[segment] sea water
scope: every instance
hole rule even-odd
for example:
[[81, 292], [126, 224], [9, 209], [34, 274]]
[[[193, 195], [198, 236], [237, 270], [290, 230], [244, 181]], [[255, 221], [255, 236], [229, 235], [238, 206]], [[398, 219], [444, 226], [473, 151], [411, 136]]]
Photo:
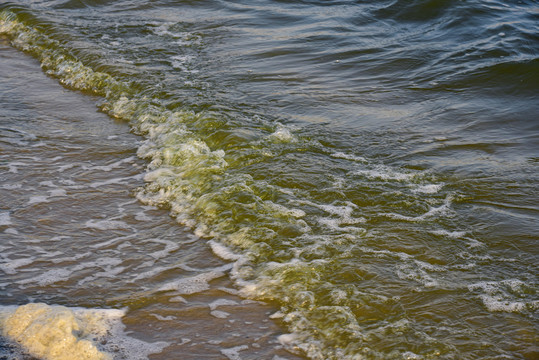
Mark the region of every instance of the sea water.
[[[537, 219], [539, 76], [537, 21], [539, 12], [536, 2], [388, 1], [373, 2], [341, 1], [56, 1], [11, 2], [0, 6], [1, 60], [1, 163], [0, 254], [2, 319], [2, 356], [56, 358], [57, 341], [38, 351], [18, 335], [40, 327], [47, 333], [59, 328], [73, 336], [69, 342], [105, 358], [326, 359], [477, 359], [537, 357]], [[76, 314], [107, 314], [110, 320], [93, 332], [84, 330], [91, 321], [78, 318]], [[23, 332], [15, 314], [25, 314], [31, 320]]]

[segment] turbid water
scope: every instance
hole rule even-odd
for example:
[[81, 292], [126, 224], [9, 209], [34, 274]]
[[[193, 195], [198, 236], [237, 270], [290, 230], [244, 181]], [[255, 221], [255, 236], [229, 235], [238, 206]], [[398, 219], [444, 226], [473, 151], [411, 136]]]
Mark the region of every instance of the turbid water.
[[[140, 359], [503, 359], [533, 359], [539, 356], [537, 311], [539, 108], [539, 7], [536, 2], [464, 1], [297, 2], [279, 1], [56, 1], [11, 2], [0, 6], [1, 61], [0, 124], [1, 133], [0, 234], [0, 320], [3, 334], [0, 357], [61, 359], [60, 353], [79, 351], [89, 358]], [[69, 345], [58, 345], [55, 335], [69, 334]], [[46, 337], [38, 347], [27, 334]]]

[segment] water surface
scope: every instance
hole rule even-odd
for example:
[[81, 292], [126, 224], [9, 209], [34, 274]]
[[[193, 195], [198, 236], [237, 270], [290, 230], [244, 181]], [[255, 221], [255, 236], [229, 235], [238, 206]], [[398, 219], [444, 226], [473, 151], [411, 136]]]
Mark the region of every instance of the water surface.
[[[302, 1], [159, 1], [147, 3], [128, 1], [34, 1], [2, 5], [0, 31], [11, 45], [36, 58], [45, 72], [65, 86], [63, 97], [86, 96], [88, 118], [102, 118], [100, 125], [76, 125], [77, 110], [67, 104], [63, 137], [74, 137], [72, 147], [85, 143], [97, 149], [74, 152], [71, 163], [96, 163], [81, 167], [93, 175], [78, 196], [92, 198], [89, 188], [106, 185], [127, 195], [129, 205], [114, 201], [105, 190], [102, 202], [89, 201], [79, 210], [63, 211], [76, 220], [78, 211], [101, 213], [53, 228], [38, 240], [54, 248], [62, 244], [55, 237], [64, 232], [101, 232], [93, 246], [113, 246], [116, 256], [101, 254], [91, 263], [109, 275], [77, 278], [87, 268], [59, 262], [55, 253], [41, 271], [58, 275], [53, 283], [25, 282], [19, 278], [37, 267], [28, 255], [7, 253], [11, 266], [5, 281], [6, 306], [35, 301], [71, 306], [126, 308], [135, 320], [156, 306], [166, 312], [175, 340], [146, 329], [137, 337], [149, 343], [164, 341], [180, 356], [191, 356], [182, 339], [182, 311], [194, 301], [215, 302], [214, 284], [225, 281], [237, 304], [247, 299], [266, 302], [257, 305], [255, 327], [266, 323], [279, 324], [265, 344], [237, 343], [236, 353], [212, 353], [211, 347], [201, 346], [198, 355], [249, 359], [260, 348], [267, 352], [257, 358], [306, 356], [315, 359], [450, 359], [533, 358], [537, 356], [537, 187], [539, 76], [537, 24], [539, 9], [535, 2], [463, 1]], [[3, 233], [14, 236], [28, 230], [30, 238], [41, 232], [44, 225], [12, 225], [17, 201], [44, 207], [61, 179], [27, 200], [15, 188], [20, 181], [13, 175], [26, 161], [5, 162], [4, 195], [13, 199], [2, 208]], [[38, 135], [13, 135], [13, 125], [6, 126], [8, 144], [21, 140], [26, 152], [55, 126], [46, 118]], [[18, 115], [17, 132], [31, 122], [28, 110], [4, 108], [2, 115], [8, 125]], [[54, 156], [33, 155], [36, 169], [42, 166], [54, 173]], [[47, 285], [68, 282], [65, 296]], [[107, 291], [101, 299], [89, 284], [96, 282]], [[185, 290], [191, 280], [206, 284], [204, 289]], [[45, 112], [54, 105], [45, 101], [37, 108]], [[105, 140], [114, 150], [103, 150], [99, 144]], [[111, 133], [111, 127], [122, 127], [123, 134]], [[26, 222], [37, 215], [18, 215]], [[67, 202], [78, 192], [65, 192]], [[137, 136], [126, 134], [125, 123]], [[63, 171], [80, 171], [77, 165]]]

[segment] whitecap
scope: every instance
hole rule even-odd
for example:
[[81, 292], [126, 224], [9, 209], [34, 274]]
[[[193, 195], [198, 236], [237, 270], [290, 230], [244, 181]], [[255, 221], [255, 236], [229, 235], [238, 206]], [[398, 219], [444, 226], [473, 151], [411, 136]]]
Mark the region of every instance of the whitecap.
[[219, 257], [225, 260], [234, 261], [240, 259], [241, 255], [239, 255], [231, 251], [230, 249], [223, 245], [212, 240], [211, 239], [208, 243], [214, 253], [215, 254]]

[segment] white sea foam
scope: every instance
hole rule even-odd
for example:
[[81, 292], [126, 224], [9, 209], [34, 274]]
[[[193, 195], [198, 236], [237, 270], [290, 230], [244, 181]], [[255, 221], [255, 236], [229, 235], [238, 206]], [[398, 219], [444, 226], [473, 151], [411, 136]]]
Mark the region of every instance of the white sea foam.
[[115, 278], [121, 273], [125, 270], [125, 267], [106, 267], [103, 271], [97, 272], [90, 276], [86, 277], [76, 283], [80, 286], [88, 282], [94, 281], [95, 280], [99, 278]]
[[137, 159], [133, 156], [127, 158], [119, 160], [108, 165], [92, 166], [83, 166], [82, 168], [85, 170], [90, 170], [95, 171], [95, 170], [108, 172], [113, 170], [114, 169], [122, 167], [127, 163], [132, 163]]
[[90, 187], [95, 188], [108, 185], [115, 184], [124, 184], [131, 180], [141, 180], [144, 176], [143, 174], [139, 174], [137, 175], [125, 177], [113, 178], [108, 180], [102, 181], [94, 182], [90, 184]]
[[464, 237], [467, 233], [466, 231], [452, 231], [452, 232], [445, 230], [434, 230], [436, 231], [432, 231], [432, 233], [437, 235], [444, 236], [451, 238], [456, 239]]
[[[95, 260], [96, 261], [81, 262], [74, 266], [67, 268], [58, 268], [49, 270], [39, 275], [16, 281], [16, 283], [23, 285], [28, 284], [37, 284], [43, 286], [52, 284], [63, 281], [69, 280], [72, 274], [81, 270], [89, 268], [100, 268], [104, 271], [96, 271], [90, 276], [78, 282], [81, 283], [93, 280], [100, 277], [110, 277], [122, 272], [125, 268], [117, 266], [123, 262], [120, 258], [102, 257]], [[64, 260], [75, 260], [89, 255], [86, 253], [76, 257], [72, 257], [61, 259], [54, 259], [53, 262], [60, 262]]]
[[300, 218], [305, 216], [306, 214], [303, 210], [299, 209], [292, 208], [292, 209], [286, 207], [275, 203], [271, 201], [266, 201], [265, 200], [264, 205], [273, 210], [281, 214], [294, 217], [295, 218]]
[[131, 229], [131, 226], [130, 226], [126, 223], [122, 221], [112, 220], [89, 220], [84, 224], [88, 228], [92, 228], [100, 230], [124, 229]]
[[269, 137], [271, 141], [276, 142], [288, 143], [297, 141], [296, 137], [291, 133], [289, 129], [288, 129], [283, 126], [279, 126]]
[[16, 184], [4, 184], [0, 186], [0, 188], [4, 189], [9, 190], [19, 189], [22, 188], [22, 184], [18, 183]]
[[435, 287], [439, 285], [438, 281], [430, 275], [423, 269], [419, 267], [413, 265], [409, 263], [405, 263], [397, 265], [397, 276], [404, 280], [412, 280], [418, 282], [422, 284], [428, 288]]
[[247, 345], [241, 345], [232, 348], [224, 349], [221, 350], [221, 353], [229, 359], [232, 360], [241, 360], [241, 358], [239, 354], [240, 351], [248, 349], [250, 347]]
[[240, 259], [241, 255], [236, 254], [230, 250], [230, 249], [223, 245], [212, 240], [211, 240], [207, 242], [210, 246], [213, 252], [219, 257], [225, 260], [234, 261]]
[[385, 213], [381, 214], [393, 219], [406, 221], [413, 222], [419, 222], [437, 216], [443, 215], [450, 211], [451, 200], [448, 196], [444, 201], [444, 203], [438, 207], [430, 207], [428, 211], [421, 215], [413, 217], [414, 216], [407, 216], [399, 214], [393, 213]]
[[389, 167], [384, 165], [377, 165], [371, 169], [362, 169], [356, 171], [352, 174], [364, 176], [373, 179], [377, 179], [385, 181], [391, 181], [389, 180], [398, 181], [408, 181], [418, 176], [418, 174], [414, 173], [405, 173], [396, 171]]
[[425, 184], [427, 185], [422, 185], [418, 186], [411, 190], [415, 193], [434, 194], [437, 193], [443, 188], [444, 184]]
[[335, 158], [340, 158], [364, 163], [367, 162], [366, 158], [364, 158], [364, 157], [351, 154], [347, 154], [342, 152], [337, 152], [330, 155]]
[[420, 360], [424, 359], [424, 357], [420, 355], [414, 353], [410, 351], [407, 351], [402, 354], [402, 359], [407, 360]]
[[162, 316], [158, 314], [152, 314], [154, 317], [161, 321], [172, 321], [177, 319], [177, 317], [172, 315], [166, 316]]
[[14, 228], [8, 228], [4, 230], [4, 233], [9, 234], [15, 234], [13, 235], [19, 234], [18, 230]]
[[5, 226], [10, 225], [12, 224], [9, 212], [0, 212], [0, 226]]
[[143, 222], [146, 222], [152, 220], [152, 218], [147, 215], [144, 211], [138, 211], [135, 216], [135, 220]]
[[[2, 307], [0, 315], [0, 323], [3, 335], [19, 343], [32, 355], [49, 360], [70, 360], [74, 358], [82, 360], [103, 360], [112, 359], [111, 355], [99, 350], [93, 342], [92, 337], [103, 335], [107, 327], [105, 323], [100, 323], [99, 319], [85, 313], [86, 319], [77, 318], [74, 312], [64, 307], [53, 307], [43, 304], [30, 304], [11, 308]], [[111, 315], [121, 317], [123, 312]]]
[[192, 69], [188, 66], [193, 62], [194, 56], [188, 55], [177, 55], [171, 57], [171, 61], [170, 63], [172, 67], [189, 73], [197, 73], [200, 71], [196, 69]]
[[280, 344], [286, 347], [289, 347], [299, 338], [297, 334], [291, 333], [287, 334], [283, 334], [277, 337]]
[[272, 319], [279, 319], [284, 318], [285, 314], [280, 311], [278, 311], [269, 316]]
[[57, 187], [57, 185], [55, 185], [52, 181], [48, 180], [49, 181], [42, 181], [38, 184], [41, 186], [53, 187]]
[[163, 258], [167, 256], [171, 253], [178, 249], [180, 246], [176, 243], [171, 241], [165, 240], [155, 239], [150, 240], [155, 243], [160, 243], [165, 245], [165, 249], [157, 251], [148, 254], [155, 259], [158, 259]]
[[230, 313], [218, 310], [212, 310], [214, 311], [210, 311], [210, 314], [215, 317], [218, 318], [225, 319], [229, 317], [230, 315]]
[[187, 303], [188, 301], [184, 298], [181, 296], [176, 296], [169, 299], [170, 302], [174, 302]]
[[75, 164], [68, 164], [60, 166], [59, 166], [57, 170], [59, 172], [63, 172], [67, 170], [76, 167], [74, 166], [78, 166]]
[[210, 310], [215, 310], [219, 307], [217, 306], [233, 306], [238, 305], [238, 302], [228, 299], [218, 299], [216, 300], [215, 300], [209, 304]]
[[16, 281], [16, 283], [21, 284], [37, 283], [38, 285], [43, 286], [53, 284], [61, 281], [65, 281], [69, 279], [73, 271], [67, 269], [61, 268], [57, 269], [53, 269], [46, 271], [42, 274], [25, 279]]
[[67, 195], [67, 191], [64, 189], [60, 188], [56, 188], [48, 191], [50, 195], [48, 196], [53, 197], [62, 197]]
[[32, 196], [27, 203], [29, 205], [31, 205], [41, 203], [45, 203], [49, 202], [48, 198], [49, 198], [48, 196], [44, 196], [38, 195], [40, 196]]
[[23, 162], [19, 162], [15, 161], [16, 162], [11, 162], [7, 164], [8, 168], [8, 171], [12, 173], [18, 173], [18, 167], [21, 166], [28, 166], [29, 164]]
[[[167, 267], [163, 266], [153, 266], [150, 271], [142, 272], [132, 279], [132, 283], [142, 279], [150, 278], [154, 276], [162, 273], [168, 270], [173, 269], [177, 266], [171, 266]], [[150, 266], [154, 263], [153, 261], [148, 264], [144, 264]]]
[[492, 312], [515, 312], [522, 313], [528, 311], [535, 312], [539, 307], [539, 300], [531, 299], [526, 299], [527, 293], [533, 293], [534, 291], [532, 286], [518, 279], [509, 279], [500, 281], [480, 282], [468, 285], [468, 290], [475, 292], [480, 292], [479, 297], [487, 309]]
[[115, 358], [114, 353], [120, 358], [136, 360], [147, 359], [149, 354], [158, 353], [168, 344], [163, 342], [157, 343], [148, 343], [126, 336], [121, 319], [125, 312], [121, 310], [111, 309], [95, 309], [69, 308], [62, 306], [32, 303], [21, 306], [6, 306], [0, 307], [0, 327], [2, 331], [2, 335], [20, 344], [31, 355], [46, 360], [107, 360]]
[[34, 262], [35, 258], [33, 257], [27, 257], [14, 260], [10, 260], [10, 259], [6, 257], [6, 258], [0, 260], [0, 270], [4, 271], [7, 274], [13, 274], [17, 273], [17, 268], [25, 266], [30, 264]]
[[193, 276], [189, 277], [181, 278], [177, 280], [169, 282], [163, 285], [156, 290], [159, 291], [175, 291], [180, 294], [185, 295], [189, 295], [197, 293], [202, 292], [210, 288], [209, 281], [219, 278], [225, 275], [224, 270], [232, 267], [230, 266], [227, 267], [221, 267], [215, 270]]
[[345, 225], [355, 225], [365, 223], [366, 219], [362, 217], [357, 217], [352, 215], [354, 210], [358, 208], [358, 206], [351, 202], [347, 202], [343, 205], [325, 204], [320, 204], [309, 201], [302, 200], [301, 203], [316, 207], [331, 215], [328, 217], [318, 217], [316, 221], [332, 229], [342, 231], [355, 233], [364, 231], [356, 226], [342, 226]]

